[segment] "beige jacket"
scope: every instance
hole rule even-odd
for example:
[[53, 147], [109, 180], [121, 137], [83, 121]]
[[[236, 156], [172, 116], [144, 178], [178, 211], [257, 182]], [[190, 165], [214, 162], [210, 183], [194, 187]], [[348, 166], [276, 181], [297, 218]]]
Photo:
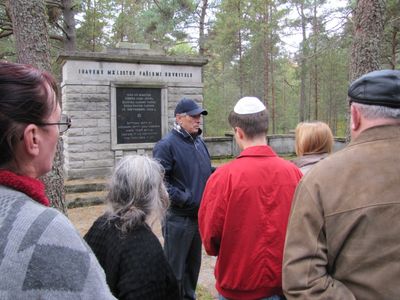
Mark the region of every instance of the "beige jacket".
[[400, 299], [400, 126], [382, 126], [372, 128], [365, 131], [344, 149], [326, 158], [315, 166], [301, 181], [296, 191], [289, 222], [285, 246], [283, 266], [283, 288], [287, 299], [363, 299]]

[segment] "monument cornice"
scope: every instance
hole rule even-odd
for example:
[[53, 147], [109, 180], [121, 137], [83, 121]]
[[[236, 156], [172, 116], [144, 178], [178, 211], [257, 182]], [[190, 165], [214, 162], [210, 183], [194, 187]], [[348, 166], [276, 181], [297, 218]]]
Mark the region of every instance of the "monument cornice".
[[139, 51], [125, 51], [117, 53], [89, 52], [81, 52], [76, 51], [72, 52], [64, 52], [59, 55], [56, 61], [62, 65], [68, 60], [86, 61], [107, 62], [121, 62], [125, 63], [148, 64], [178, 65], [195, 66], [203, 66], [208, 63], [208, 59], [200, 56], [196, 57], [180, 56], [170, 56], [161, 54], [157, 54], [143, 53]]

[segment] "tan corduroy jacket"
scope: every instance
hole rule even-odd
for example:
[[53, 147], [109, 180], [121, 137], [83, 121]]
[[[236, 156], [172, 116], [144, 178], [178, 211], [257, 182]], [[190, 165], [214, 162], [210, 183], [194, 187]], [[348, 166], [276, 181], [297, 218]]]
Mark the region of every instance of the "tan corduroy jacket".
[[305, 176], [298, 186], [292, 206], [285, 246], [283, 266], [283, 288], [287, 299], [363, 299], [400, 299], [400, 126], [381, 126], [368, 129], [362, 133], [344, 149], [330, 156], [319, 163]]

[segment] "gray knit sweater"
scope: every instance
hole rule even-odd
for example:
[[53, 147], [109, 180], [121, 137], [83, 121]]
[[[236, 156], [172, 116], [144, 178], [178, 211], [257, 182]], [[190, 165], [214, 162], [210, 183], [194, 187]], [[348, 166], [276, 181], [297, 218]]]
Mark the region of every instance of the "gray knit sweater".
[[115, 299], [111, 294], [105, 280], [105, 275], [93, 253], [67, 218], [57, 210], [43, 206], [22, 193], [0, 185], [0, 299]]

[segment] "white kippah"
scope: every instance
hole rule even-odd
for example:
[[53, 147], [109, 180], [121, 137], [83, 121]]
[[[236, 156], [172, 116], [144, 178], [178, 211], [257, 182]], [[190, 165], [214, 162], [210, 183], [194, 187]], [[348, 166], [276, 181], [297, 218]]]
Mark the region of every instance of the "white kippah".
[[242, 97], [236, 104], [234, 108], [234, 112], [238, 114], [252, 114], [260, 112], [266, 109], [265, 105], [257, 98], [255, 97]]

